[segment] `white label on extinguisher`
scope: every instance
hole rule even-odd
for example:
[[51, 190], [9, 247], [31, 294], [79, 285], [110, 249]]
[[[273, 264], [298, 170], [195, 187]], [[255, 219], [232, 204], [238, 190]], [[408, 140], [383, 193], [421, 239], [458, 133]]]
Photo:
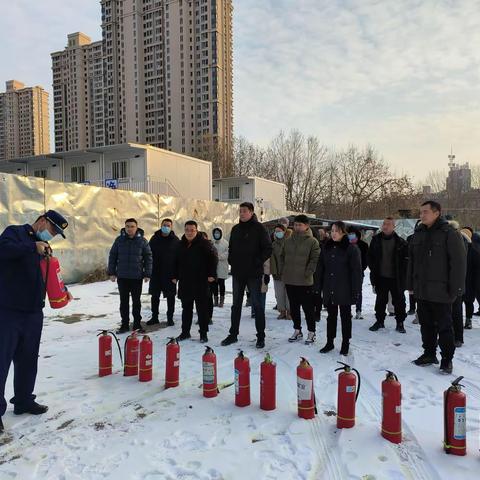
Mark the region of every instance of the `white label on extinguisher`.
[[173, 366], [176, 368], [179, 367], [179, 360], [177, 360], [173, 362]]
[[312, 398], [313, 381], [311, 380], [305, 379], [298, 377], [297, 378], [297, 387], [298, 401], [311, 400]]
[[214, 384], [215, 377], [214, 364], [209, 362], [203, 362], [203, 383], [206, 384]]
[[235, 371], [235, 391], [237, 396], [240, 392], [239, 377], [239, 372], [236, 368]]
[[395, 412], [396, 414], [400, 414], [401, 412], [401, 406], [399, 405], [395, 407]]
[[454, 439], [459, 440], [464, 440], [466, 437], [466, 407], [456, 407], [454, 410]]
[[152, 364], [152, 360], [146, 360], [145, 365], [147, 366], [151, 366]]
[[105, 356], [111, 356], [111, 352], [112, 354], [111, 350], [106, 350], [105, 352]]
[[346, 388], [346, 393], [355, 393], [355, 385], [347, 385]]

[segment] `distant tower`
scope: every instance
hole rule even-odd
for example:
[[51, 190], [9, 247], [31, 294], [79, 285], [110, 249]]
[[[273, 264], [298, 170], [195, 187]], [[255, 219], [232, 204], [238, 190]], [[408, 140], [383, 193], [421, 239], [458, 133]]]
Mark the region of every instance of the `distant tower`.
[[448, 176], [446, 182], [446, 190], [449, 195], [456, 195], [467, 192], [471, 190], [471, 170], [469, 166], [468, 162], [462, 165], [454, 162], [456, 157], [453, 153], [453, 151], [451, 148], [451, 152], [448, 156], [449, 161], [448, 165], [449, 167], [449, 171]]

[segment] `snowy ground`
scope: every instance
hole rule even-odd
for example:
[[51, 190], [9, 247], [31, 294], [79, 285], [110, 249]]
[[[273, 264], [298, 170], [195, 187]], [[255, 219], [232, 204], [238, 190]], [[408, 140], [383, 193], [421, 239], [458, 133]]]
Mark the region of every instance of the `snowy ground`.
[[[394, 332], [394, 319], [387, 318], [388, 328], [378, 333], [367, 331], [373, 320], [373, 295], [365, 284], [364, 320], [354, 320], [351, 354], [346, 358], [362, 373], [362, 385], [357, 408], [357, 425], [351, 430], [337, 431], [335, 418], [337, 387], [336, 361], [346, 359], [339, 356], [340, 338], [333, 353], [321, 355], [318, 351], [325, 341], [325, 319], [318, 324], [317, 344], [313, 346], [287, 343], [292, 328], [290, 321], [276, 320], [273, 291], [269, 291], [267, 303], [267, 349], [277, 363], [277, 409], [271, 413], [259, 410], [259, 368], [264, 352], [255, 350], [254, 324], [249, 309], [244, 309], [239, 343], [229, 347], [218, 346], [228, 332], [231, 292], [227, 293], [227, 307], [215, 311], [209, 342], [218, 355], [219, 382], [233, 381], [233, 361], [239, 347], [243, 348], [251, 361], [252, 406], [244, 408], [234, 407], [234, 387], [225, 388], [216, 399], [203, 399], [201, 388], [201, 356], [204, 350], [193, 328], [194, 339], [181, 344], [181, 384], [179, 388], [164, 390], [165, 338], [179, 333], [180, 306], [175, 315], [176, 326], [154, 332], [154, 380], [147, 384], [123, 377], [116, 351], [114, 376], [97, 378], [97, 328], [115, 328], [118, 322], [118, 296], [115, 284], [106, 282], [85, 286], [72, 286], [71, 290], [78, 300], [58, 313], [47, 309], [36, 391], [39, 401], [49, 405], [48, 414], [38, 417], [14, 416], [10, 407], [3, 419], [9, 433], [0, 438], [0, 479], [142, 479], [146, 480], [175, 479], [343, 479], [479, 479], [480, 341], [480, 322], [474, 319], [474, 330], [466, 332], [466, 345], [456, 352], [453, 377], [440, 375], [437, 367], [418, 368], [410, 362], [421, 353], [419, 327], [407, 319], [407, 335]], [[456, 375], [464, 375], [467, 395], [468, 457], [449, 456], [443, 453], [442, 393]], [[395, 447], [379, 435], [381, 411], [380, 385], [386, 368], [395, 370], [403, 384], [404, 443]], [[319, 413], [315, 420], [308, 421], [297, 418], [295, 369], [300, 356], [306, 356], [313, 365]], [[143, 295], [144, 319], [149, 319], [149, 296]], [[13, 388], [9, 378], [6, 395], [10, 398]]]

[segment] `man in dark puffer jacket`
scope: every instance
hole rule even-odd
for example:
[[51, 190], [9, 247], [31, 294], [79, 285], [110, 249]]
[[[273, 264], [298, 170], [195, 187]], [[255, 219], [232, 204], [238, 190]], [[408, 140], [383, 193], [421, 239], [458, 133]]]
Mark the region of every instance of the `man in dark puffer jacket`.
[[427, 201], [420, 207], [420, 217], [422, 224], [417, 228], [409, 246], [409, 257], [407, 279], [407, 289], [414, 294], [418, 304], [417, 310], [420, 322], [424, 353], [413, 362], [417, 365], [439, 364], [436, 357], [437, 343], [440, 347], [442, 358], [440, 370], [445, 373], [450, 374], [453, 368], [452, 363], [455, 349], [452, 316], [452, 304], [458, 296], [462, 296], [465, 289], [466, 267], [466, 256], [464, 244], [461, 236], [441, 215], [441, 205], [434, 201]]
[[138, 228], [137, 221], [132, 218], [127, 219], [119, 237], [114, 242], [109, 254], [108, 273], [112, 281], [117, 281], [120, 295], [120, 303], [121, 325], [116, 333], [126, 333], [129, 329], [129, 297], [132, 297], [133, 330], [144, 331], [141, 325], [141, 303], [140, 299], [142, 291], [142, 280], [148, 282], [151, 277], [152, 271], [152, 255], [150, 247], [144, 236], [143, 230]]

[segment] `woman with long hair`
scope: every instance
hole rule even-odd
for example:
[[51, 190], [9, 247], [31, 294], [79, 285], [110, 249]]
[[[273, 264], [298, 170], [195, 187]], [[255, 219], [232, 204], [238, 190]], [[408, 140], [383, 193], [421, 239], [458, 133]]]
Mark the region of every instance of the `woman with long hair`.
[[326, 353], [334, 349], [334, 340], [336, 336], [338, 312], [340, 311], [342, 330], [342, 344], [340, 352], [343, 356], [348, 354], [352, 328], [352, 322], [351, 305], [356, 305], [361, 292], [362, 276], [362, 267], [360, 251], [356, 245], [350, 243], [345, 223], [341, 221], [332, 223], [331, 236], [322, 249], [319, 263], [321, 284], [323, 292], [323, 301], [327, 308], [328, 315], [327, 320], [327, 343], [319, 352]]

